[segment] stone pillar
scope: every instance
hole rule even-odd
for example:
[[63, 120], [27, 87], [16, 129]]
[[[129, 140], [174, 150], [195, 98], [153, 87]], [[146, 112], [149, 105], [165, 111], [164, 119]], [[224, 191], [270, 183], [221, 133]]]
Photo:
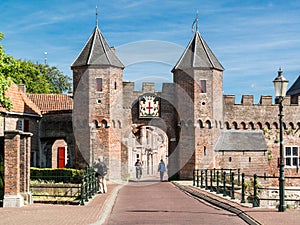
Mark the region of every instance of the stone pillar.
[[24, 197], [27, 202], [30, 203], [32, 202], [30, 193], [29, 189], [30, 171], [30, 138], [32, 134], [20, 131], [14, 130], [9, 131], [5, 131], [4, 150], [4, 194], [3, 207], [20, 207], [24, 205]]

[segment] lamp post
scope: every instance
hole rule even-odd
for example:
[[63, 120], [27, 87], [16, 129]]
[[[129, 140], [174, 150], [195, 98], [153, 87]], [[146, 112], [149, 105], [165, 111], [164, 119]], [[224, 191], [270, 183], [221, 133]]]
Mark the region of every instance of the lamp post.
[[94, 160], [94, 141], [96, 136], [96, 132], [97, 132], [95, 128], [93, 126], [91, 129], [91, 133], [92, 147], [92, 157], [91, 168], [93, 166]]
[[279, 173], [279, 196], [280, 202], [278, 210], [279, 212], [283, 212], [286, 210], [285, 199], [285, 189], [284, 185], [285, 181], [284, 174], [284, 159], [283, 138], [283, 134], [282, 123], [283, 113], [282, 115], [283, 107], [283, 103], [282, 105], [283, 100], [286, 95], [287, 88], [288, 84], [288, 80], [287, 79], [283, 77], [281, 68], [280, 70], [279, 68], [278, 75], [278, 76], [273, 80], [276, 97], [278, 101], [279, 107], [279, 116], [280, 136], [280, 152]]

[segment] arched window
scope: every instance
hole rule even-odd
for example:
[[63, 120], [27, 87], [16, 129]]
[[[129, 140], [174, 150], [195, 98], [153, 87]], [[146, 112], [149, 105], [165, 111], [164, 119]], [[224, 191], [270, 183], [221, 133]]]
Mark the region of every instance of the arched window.
[[265, 125], [266, 128], [270, 130], [271, 128], [271, 127], [269, 122], [266, 122]]
[[255, 129], [254, 123], [253, 122], [249, 122], [249, 128], [253, 130]]
[[232, 124], [234, 128], [234, 129], [238, 129], [238, 125], [237, 122], [234, 121]]
[[211, 121], [207, 120], [206, 123], [206, 127], [210, 129], [212, 128]]
[[225, 125], [226, 129], [229, 129], [227, 130], [231, 129], [230, 126], [229, 122], [225, 122]]
[[245, 130], [246, 128], [247, 130], [247, 126], [245, 122], [241, 122], [241, 128]]

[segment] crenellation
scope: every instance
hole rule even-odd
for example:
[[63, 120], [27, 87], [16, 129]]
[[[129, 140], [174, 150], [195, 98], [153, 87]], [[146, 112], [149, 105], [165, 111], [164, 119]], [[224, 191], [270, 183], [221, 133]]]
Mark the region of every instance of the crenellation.
[[254, 104], [254, 96], [252, 95], [242, 95], [241, 104], [246, 106], [250, 106]]
[[123, 81], [123, 91], [124, 93], [129, 92], [130, 93], [134, 91], [134, 82], [127, 81]]
[[143, 82], [142, 85], [142, 90], [145, 94], [145, 92], [153, 93], [155, 90], [154, 86], [154, 82]]
[[271, 105], [272, 105], [272, 96], [262, 96], [261, 95], [259, 104], [264, 106]]
[[235, 103], [235, 95], [223, 95], [224, 97], [224, 104], [227, 105], [234, 105]]

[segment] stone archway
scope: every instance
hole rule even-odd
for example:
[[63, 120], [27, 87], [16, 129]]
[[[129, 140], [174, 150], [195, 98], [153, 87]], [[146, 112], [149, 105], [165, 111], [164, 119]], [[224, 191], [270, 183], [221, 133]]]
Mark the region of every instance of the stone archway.
[[129, 146], [128, 157], [128, 167], [130, 178], [135, 178], [135, 169], [134, 165], [138, 158], [143, 162], [143, 177], [153, 177], [158, 176], [157, 168], [159, 163], [162, 158], [168, 166], [168, 155], [169, 145], [168, 147], [169, 140], [167, 134], [161, 129], [157, 127], [153, 126], [145, 125], [140, 125], [136, 130], [135, 135], [131, 135], [131, 139], [129, 142], [133, 146]]
[[[121, 157], [122, 165], [122, 179], [132, 178], [135, 173], [135, 169], [134, 164], [137, 158], [142, 156], [142, 152], [144, 155], [144, 160], [147, 168], [144, 174], [158, 174], [157, 169], [160, 157], [156, 159], [157, 154], [147, 150], [149, 146], [137, 142], [140, 138], [143, 129], [148, 132], [149, 132], [153, 129], [160, 132], [164, 138], [165, 142], [164, 147], [167, 154], [168, 172], [168, 179], [176, 179], [179, 170], [178, 163], [179, 157], [178, 147], [180, 128], [178, 125], [178, 113], [174, 104], [174, 95], [166, 95], [164, 92], [160, 93], [154, 93], [154, 85], [153, 88], [153, 93], [151, 94], [152, 88], [147, 88], [143, 88], [142, 92], [134, 92], [134, 95], [127, 95], [126, 101], [124, 103], [124, 117], [128, 119], [124, 121], [122, 145], [122, 153]], [[144, 117], [140, 115], [140, 106], [139, 101], [143, 100], [142, 96], [150, 96], [152, 95], [158, 97], [160, 102], [159, 107], [160, 107], [158, 116], [148, 117]]]

